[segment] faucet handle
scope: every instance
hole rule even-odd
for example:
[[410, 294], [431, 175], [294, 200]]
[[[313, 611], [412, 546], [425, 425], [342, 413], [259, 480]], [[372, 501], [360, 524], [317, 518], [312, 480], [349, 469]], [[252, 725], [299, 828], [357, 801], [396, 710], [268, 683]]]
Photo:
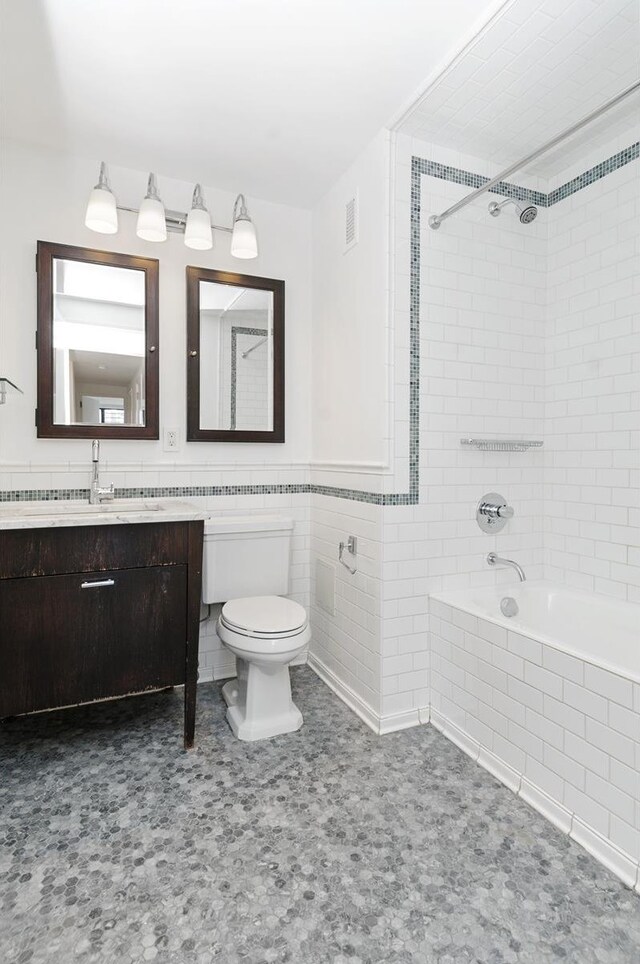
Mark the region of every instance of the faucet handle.
[[514, 515], [514, 510], [512, 506], [507, 505], [497, 506], [497, 516], [502, 519], [511, 519]]
[[508, 505], [507, 500], [500, 493], [490, 492], [483, 496], [477, 506], [476, 513], [476, 519], [479, 526], [483, 532], [490, 533], [496, 533], [502, 530], [506, 524], [507, 520], [514, 516], [514, 509]]

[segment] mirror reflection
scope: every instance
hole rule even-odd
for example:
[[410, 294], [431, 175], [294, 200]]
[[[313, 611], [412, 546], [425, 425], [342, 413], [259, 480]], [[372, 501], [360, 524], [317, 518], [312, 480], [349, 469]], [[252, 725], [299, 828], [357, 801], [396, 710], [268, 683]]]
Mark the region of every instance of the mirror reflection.
[[274, 296], [272, 291], [205, 281], [199, 281], [200, 327], [200, 428], [212, 430], [273, 431], [273, 324]]
[[53, 422], [59, 425], [112, 425], [145, 426], [145, 271], [82, 261], [53, 258]]

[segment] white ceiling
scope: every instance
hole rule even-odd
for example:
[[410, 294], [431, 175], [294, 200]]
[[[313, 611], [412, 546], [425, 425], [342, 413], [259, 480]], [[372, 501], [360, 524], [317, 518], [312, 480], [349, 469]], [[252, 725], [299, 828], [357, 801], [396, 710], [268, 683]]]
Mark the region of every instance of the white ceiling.
[[74, 379], [76, 384], [121, 386], [127, 389], [132, 380], [137, 376], [144, 361], [137, 357], [79, 350], [71, 350], [70, 357], [73, 362]]
[[[518, 161], [640, 78], [640, 3], [636, 0], [511, 0], [483, 33], [424, 94], [399, 123], [398, 130], [421, 139], [488, 160], [499, 170]], [[527, 168], [527, 172], [547, 177], [579, 162], [599, 146], [640, 125], [640, 93], [635, 93], [624, 103]]]
[[16, 139], [190, 181], [197, 181], [275, 201], [311, 206], [438, 64], [451, 58], [474, 25], [504, 0], [159, 0], [0, 0], [4, 134]]

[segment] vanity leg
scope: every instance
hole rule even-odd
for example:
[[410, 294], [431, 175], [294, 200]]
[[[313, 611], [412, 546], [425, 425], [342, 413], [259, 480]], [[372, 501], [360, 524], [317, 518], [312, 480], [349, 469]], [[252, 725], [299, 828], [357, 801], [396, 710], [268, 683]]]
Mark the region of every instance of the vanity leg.
[[197, 684], [197, 676], [194, 680], [187, 680], [185, 685], [184, 722], [184, 744], [185, 750], [190, 750], [194, 748], [195, 724]]
[[198, 672], [198, 652], [199, 646], [202, 554], [204, 521], [189, 522], [188, 549], [187, 607], [187, 633], [184, 704], [184, 745], [187, 750], [194, 748], [195, 722]]

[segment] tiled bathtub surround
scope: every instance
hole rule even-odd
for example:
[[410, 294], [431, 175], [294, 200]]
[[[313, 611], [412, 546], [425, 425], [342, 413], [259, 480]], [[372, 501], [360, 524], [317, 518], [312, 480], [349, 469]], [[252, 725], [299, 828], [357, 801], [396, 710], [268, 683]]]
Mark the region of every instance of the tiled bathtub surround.
[[640, 684], [540, 642], [532, 636], [517, 632], [434, 598], [430, 605], [432, 723], [487, 769], [608, 866], [630, 886], [640, 887]]
[[637, 160], [548, 211], [548, 277], [547, 334], [545, 344], [545, 465], [544, 544], [546, 577], [580, 588], [640, 602], [640, 254], [638, 226], [640, 217], [640, 172]]
[[[359, 695], [369, 700], [375, 727], [382, 730], [417, 724], [429, 714], [429, 657], [426, 640], [427, 595], [430, 591], [507, 583], [514, 577], [508, 570], [490, 570], [484, 559], [490, 549], [519, 560], [530, 579], [543, 577], [549, 537], [556, 542], [577, 528], [578, 522], [559, 519], [570, 490], [559, 484], [554, 491], [553, 519], [544, 524], [545, 474], [551, 461], [557, 458], [559, 483], [570, 459], [579, 466], [577, 451], [556, 453], [556, 443], [524, 453], [484, 453], [460, 448], [461, 436], [543, 438], [547, 405], [550, 322], [550, 231], [576, 203], [591, 211], [595, 200], [620, 180], [638, 184], [637, 148], [613, 148], [607, 161], [586, 157], [585, 163], [550, 182], [523, 174], [518, 185], [504, 185], [504, 193], [535, 201], [541, 208], [538, 220], [524, 228], [508, 208], [497, 220], [488, 216], [486, 196], [446, 222], [437, 233], [427, 226], [428, 215], [443, 210], [486, 180], [484, 162], [398, 135], [394, 140], [392, 277], [395, 359], [394, 458], [392, 470], [369, 483], [382, 481], [384, 497], [373, 491], [371, 501], [384, 507], [374, 517], [381, 528], [380, 585], [379, 694]], [[516, 516], [499, 536], [492, 538], [479, 532], [472, 512], [480, 494], [492, 490], [502, 491], [516, 508]], [[342, 652], [333, 669], [346, 685], [353, 688], [353, 670], [341, 677], [345, 662], [357, 667], [363, 646], [370, 655], [371, 637], [357, 627], [340, 637]], [[330, 515], [336, 543], [325, 548], [333, 563], [337, 541], [350, 531], [337, 501], [320, 499], [317, 505]], [[631, 434], [608, 441], [623, 446], [617, 458], [633, 457]], [[632, 538], [631, 528], [640, 521], [629, 505], [626, 528], [618, 528], [615, 536]], [[341, 495], [331, 484], [311, 489], [320, 495]], [[332, 616], [322, 615], [323, 634], [331, 632]], [[629, 500], [638, 495], [631, 487], [616, 497]], [[366, 491], [365, 469], [358, 478], [359, 492]], [[612, 244], [609, 230], [602, 244]]]

